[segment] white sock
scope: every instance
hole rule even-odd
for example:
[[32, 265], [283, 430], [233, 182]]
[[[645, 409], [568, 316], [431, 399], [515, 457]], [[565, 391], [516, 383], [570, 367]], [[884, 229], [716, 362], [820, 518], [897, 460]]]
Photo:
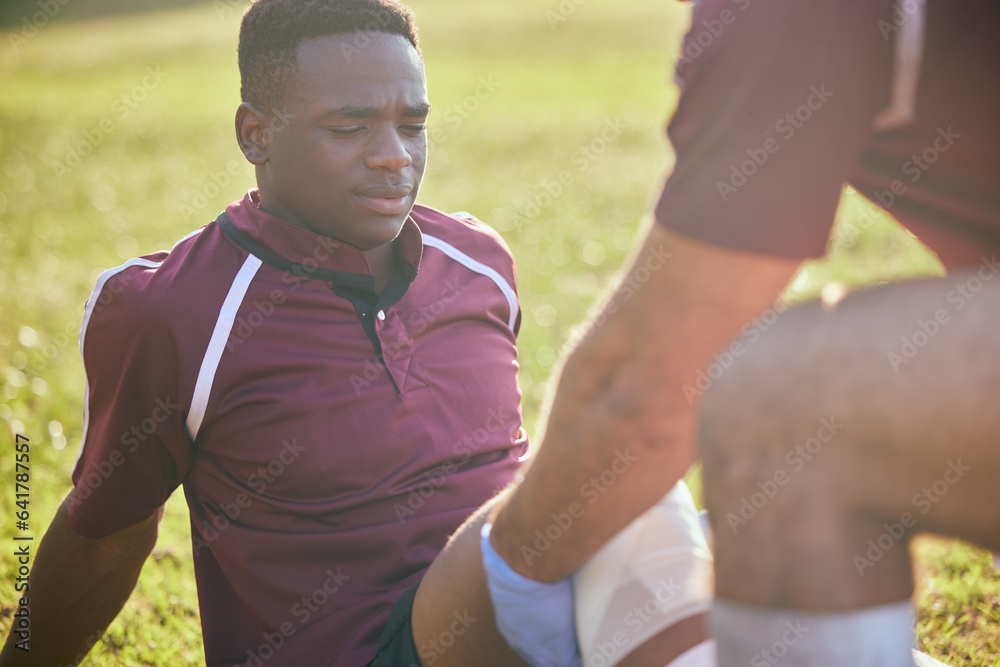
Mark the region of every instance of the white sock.
[[712, 636], [717, 640], [718, 661], [720, 666], [747, 665], [754, 667], [829, 667], [834, 666], [867, 667], [914, 667], [912, 652], [914, 623], [909, 600], [873, 607], [843, 612], [812, 613], [791, 609], [778, 609], [741, 605], [717, 597], [711, 615]]

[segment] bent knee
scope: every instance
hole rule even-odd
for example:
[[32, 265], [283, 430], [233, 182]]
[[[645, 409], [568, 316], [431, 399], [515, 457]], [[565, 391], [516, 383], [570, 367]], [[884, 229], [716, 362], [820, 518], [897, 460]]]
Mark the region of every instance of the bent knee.
[[703, 463], [706, 505], [713, 513], [733, 511], [743, 504], [744, 513], [757, 514], [765, 503], [772, 510], [777, 507], [798, 505], [803, 495], [822, 497], [839, 505], [838, 483], [849, 467], [849, 450], [853, 450], [845, 420], [825, 405], [820, 391], [801, 388], [803, 383], [816, 381], [803, 376], [799, 369], [774, 356], [774, 351], [762, 345], [735, 364], [706, 392], [699, 417], [698, 447]]

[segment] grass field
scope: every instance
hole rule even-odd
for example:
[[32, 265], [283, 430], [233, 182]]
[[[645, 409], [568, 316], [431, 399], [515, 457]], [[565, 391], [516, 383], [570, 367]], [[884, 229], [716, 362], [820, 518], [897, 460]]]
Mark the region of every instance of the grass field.
[[[16, 23], [6, 28], [0, 46], [0, 356], [6, 443], [22, 433], [32, 442], [30, 531], [39, 538], [66, 492], [81, 433], [83, 377], [76, 341], [84, 303], [100, 271], [139, 254], [169, 246], [253, 186], [252, 172], [237, 149], [231, 123], [239, 92], [235, 48], [241, 2], [221, 0], [167, 12], [95, 20], [54, 22], [29, 35]], [[500, 3], [413, 0], [422, 34], [432, 104], [431, 161], [420, 200], [444, 210], [469, 210], [494, 225], [508, 239], [518, 262], [524, 321], [519, 344], [527, 426], [532, 430], [557, 353], [612, 277], [632, 242], [649, 197], [673, 160], [661, 129], [677, 98], [669, 77], [687, 19], [680, 3], [621, 0], [615, 3], [512, 0]], [[90, 665], [197, 665], [203, 662], [186, 508], [180, 493], [171, 499], [160, 541], [132, 599], [87, 660]], [[918, 542], [919, 641], [925, 650], [951, 664], [984, 667], [1000, 663], [1000, 578], [985, 553], [958, 543], [928, 538]], [[787, 294], [792, 301], [810, 298], [832, 281], [856, 285], [941, 271], [935, 259], [906, 233], [849, 191], [839, 211], [831, 256], [806, 266]], [[13, 536], [24, 533], [15, 526], [13, 446], [7, 446], [0, 463], [0, 629], [5, 635], [15, 606]]]

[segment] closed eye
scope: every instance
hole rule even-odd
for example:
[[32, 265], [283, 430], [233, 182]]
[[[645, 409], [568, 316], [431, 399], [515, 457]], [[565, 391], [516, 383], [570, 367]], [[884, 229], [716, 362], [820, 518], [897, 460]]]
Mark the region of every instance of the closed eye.
[[407, 125], [402, 125], [401, 129], [406, 132], [414, 135], [418, 135], [426, 130], [426, 124], [411, 124]]
[[327, 130], [333, 134], [344, 135], [349, 135], [357, 133], [366, 129], [362, 126], [353, 126], [351, 127], [328, 127]]

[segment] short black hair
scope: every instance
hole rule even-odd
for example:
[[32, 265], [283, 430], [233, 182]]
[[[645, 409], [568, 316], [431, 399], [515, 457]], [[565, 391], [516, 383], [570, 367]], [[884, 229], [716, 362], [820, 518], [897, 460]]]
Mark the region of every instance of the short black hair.
[[[256, 0], [246, 10], [241, 23], [238, 51], [238, 60], [241, 79], [241, 99], [264, 111], [276, 112], [281, 105], [287, 80], [296, 73], [298, 48], [303, 41], [311, 38], [351, 33], [384, 33], [401, 35], [409, 41], [420, 55], [419, 41], [412, 10], [396, 0]], [[359, 40], [361, 47], [366, 42]]]

